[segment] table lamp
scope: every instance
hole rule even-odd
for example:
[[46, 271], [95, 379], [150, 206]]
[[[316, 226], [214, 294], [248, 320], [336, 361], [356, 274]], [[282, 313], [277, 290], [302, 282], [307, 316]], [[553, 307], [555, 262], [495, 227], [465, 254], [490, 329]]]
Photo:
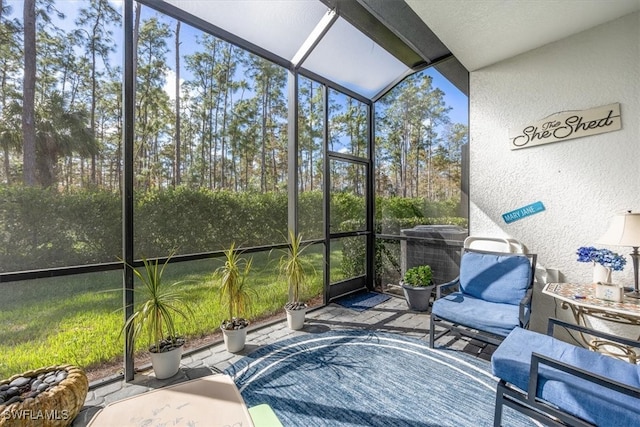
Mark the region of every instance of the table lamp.
[[612, 220], [608, 229], [605, 233], [598, 241], [598, 243], [609, 245], [626, 246], [630, 246], [634, 249], [630, 255], [632, 259], [634, 279], [634, 290], [625, 294], [626, 296], [634, 298], [640, 298], [638, 270], [640, 254], [638, 250], [640, 246], [640, 213], [633, 213], [629, 210], [627, 213], [615, 215]]

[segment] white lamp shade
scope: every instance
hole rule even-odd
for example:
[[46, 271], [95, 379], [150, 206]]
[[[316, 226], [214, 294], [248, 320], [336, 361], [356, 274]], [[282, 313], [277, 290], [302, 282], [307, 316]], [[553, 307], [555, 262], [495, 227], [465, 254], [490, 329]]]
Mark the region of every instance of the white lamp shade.
[[613, 217], [609, 227], [605, 234], [601, 236], [597, 243], [612, 245], [638, 247], [640, 246], [640, 213], [627, 213], [625, 214], [620, 214]]

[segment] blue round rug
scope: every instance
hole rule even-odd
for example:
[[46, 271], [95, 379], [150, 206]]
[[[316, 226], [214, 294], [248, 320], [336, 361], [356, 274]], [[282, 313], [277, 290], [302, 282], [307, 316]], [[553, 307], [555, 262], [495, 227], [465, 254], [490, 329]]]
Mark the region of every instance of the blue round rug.
[[[310, 427], [315, 426], [410, 426], [414, 427], [431, 426], [492, 426], [497, 379], [491, 375], [489, 362], [456, 351], [444, 349], [430, 349], [427, 342], [395, 334], [366, 331], [334, 331], [320, 334], [298, 336], [260, 348], [224, 371], [233, 377], [248, 407], [265, 403], [270, 405], [284, 426]], [[505, 406], [502, 425], [515, 426], [532, 426], [540, 424]]]

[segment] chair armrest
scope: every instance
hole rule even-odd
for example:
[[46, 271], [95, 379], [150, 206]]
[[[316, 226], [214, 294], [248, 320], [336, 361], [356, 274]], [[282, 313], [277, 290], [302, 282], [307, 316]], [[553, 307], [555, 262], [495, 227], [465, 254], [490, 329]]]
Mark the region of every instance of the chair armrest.
[[448, 290], [450, 292], [455, 291], [460, 288], [459, 287], [459, 277], [458, 277], [453, 280], [449, 282], [439, 285], [436, 286], [436, 295], [435, 299], [438, 299], [442, 297], [442, 293], [444, 290]]
[[595, 384], [636, 398], [640, 398], [640, 388], [635, 387], [598, 375], [577, 367], [540, 354], [533, 352], [531, 358], [530, 373], [527, 400], [533, 401], [538, 397], [537, 393], [540, 365], [546, 365]]
[[629, 339], [593, 329], [586, 327], [566, 322], [556, 318], [549, 318], [548, 324], [547, 335], [554, 336], [554, 329], [556, 326], [577, 331], [583, 333], [605, 339], [606, 340], [631, 347], [640, 348], [640, 341]]
[[529, 288], [519, 304], [519, 316], [520, 326], [526, 329], [528, 326], [530, 320], [531, 310], [526, 310], [527, 307], [531, 308], [531, 303], [532, 299], [533, 289]]

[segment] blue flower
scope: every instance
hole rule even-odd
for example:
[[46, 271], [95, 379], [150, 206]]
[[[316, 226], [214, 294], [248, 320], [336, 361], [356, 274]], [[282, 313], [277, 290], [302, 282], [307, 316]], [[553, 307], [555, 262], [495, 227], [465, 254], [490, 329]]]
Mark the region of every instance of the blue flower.
[[609, 268], [615, 271], [622, 271], [626, 263], [626, 258], [623, 256], [606, 249], [597, 249], [594, 247], [579, 247], [576, 253], [578, 256], [577, 262], [596, 262], [607, 268]]
[[598, 250], [594, 247], [580, 247], [577, 251], [578, 258], [577, 261], [580, 262], [589, 262], [594, 261], [594, 256], [595, 254]]

